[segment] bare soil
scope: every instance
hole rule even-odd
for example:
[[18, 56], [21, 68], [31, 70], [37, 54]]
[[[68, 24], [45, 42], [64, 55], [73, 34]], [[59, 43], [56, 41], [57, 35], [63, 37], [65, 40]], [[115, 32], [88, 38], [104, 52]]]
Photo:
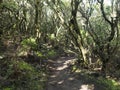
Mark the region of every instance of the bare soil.
[[47, 87], [46, 90], [103, 90], [105, 89], [100, 89], [100, 87], [98, 86], [94, 87], [96, 86], [92, 83], [87, 83], [89, 82], [84, 79], [86, 77], [79, 75], [70, 73], [69, 70], [69, 63], [73, 61], [74, 61], [75, 58], [73, 57], [61, 57], [55, 60], [49, 60], [50, 64], [51, 63], [49, 67], [50, 69], [50, 74], [48, 80], [47, 86], [45, 87]]

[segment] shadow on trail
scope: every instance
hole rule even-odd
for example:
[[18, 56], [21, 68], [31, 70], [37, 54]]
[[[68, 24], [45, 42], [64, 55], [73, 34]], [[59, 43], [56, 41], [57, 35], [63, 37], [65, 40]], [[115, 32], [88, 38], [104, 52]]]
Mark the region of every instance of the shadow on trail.
[[104, 88], [97, 84], [96, 83], [94, 79], [88, 78], [88, 76], [80, 74], [73, 74], [69, 73], [69, 69], [68, 67], [69, 63], [75, 60], [75, 58], [73, 57], [60, 57], [59, 59], [53, 60], [49, 60], [50, 64], [50, 74], [47, 85], [47, 89], [45, 90], [105, 90]]

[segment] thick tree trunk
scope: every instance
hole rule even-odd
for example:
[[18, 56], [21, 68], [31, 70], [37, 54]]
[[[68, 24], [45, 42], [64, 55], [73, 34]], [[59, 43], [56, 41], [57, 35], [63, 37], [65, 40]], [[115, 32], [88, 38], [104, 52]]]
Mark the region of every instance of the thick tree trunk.
[[103, 61], [102, 66], [101, 73], [103, 77], [106, 77], [106, 63], [104, 62]]
[[108, 66], [107, 68], [107, 64], [109, 60], [108, 58], [104, 58], [103, 60], [102, 58], [102, 66], [101, 73], [103, 77], [106, 77], [107, 71], [106, 73]]

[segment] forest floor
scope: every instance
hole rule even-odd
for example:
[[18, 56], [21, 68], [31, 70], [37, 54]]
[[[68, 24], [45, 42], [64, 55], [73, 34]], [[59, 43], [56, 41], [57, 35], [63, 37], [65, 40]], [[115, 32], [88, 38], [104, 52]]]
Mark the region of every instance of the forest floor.
[[50, 64], [51, 63], [49, 67], [50, 69], [50, 74], [48, 80], [47, 87], [46, 85], [46, 90], [105, 90], [104, 87], [104, 86], [99, 85], [91, 79], [90, 80], [86, 78], [88, 78], [88, 77], [81, 74], [71, 73], [70, 74], [70, 70], [69, 63], [74, 61], [76, 59], [73, 57], [61, 57], [55, 60], [49, 60]]

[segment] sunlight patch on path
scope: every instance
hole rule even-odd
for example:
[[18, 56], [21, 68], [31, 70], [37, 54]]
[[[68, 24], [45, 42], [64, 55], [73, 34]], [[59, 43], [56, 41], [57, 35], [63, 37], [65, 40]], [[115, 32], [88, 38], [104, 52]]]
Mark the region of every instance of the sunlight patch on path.
[[[71, 60], [67, 60], [63, 63], [64, 64], [56, 69], [59, 70], [63, 70], [67, 68], [69, 66], [67, 65], [75, 61], [77, 59], [69, 59]], [[58, 64], [60, 62], [59, 60]]]
[[65, 81], [63, 80], [62, 80], [57, 83], [60, 84], [61, 84]]
[[82, 84], [81, 89], [78, 90], [94, 90], [94, 85], [83, 85]]
[[66, 66], [68, 65], [63, 65], [65, 66], [61, 66], [56, 69], [58, 70], [63, 70], [68, 67]]

